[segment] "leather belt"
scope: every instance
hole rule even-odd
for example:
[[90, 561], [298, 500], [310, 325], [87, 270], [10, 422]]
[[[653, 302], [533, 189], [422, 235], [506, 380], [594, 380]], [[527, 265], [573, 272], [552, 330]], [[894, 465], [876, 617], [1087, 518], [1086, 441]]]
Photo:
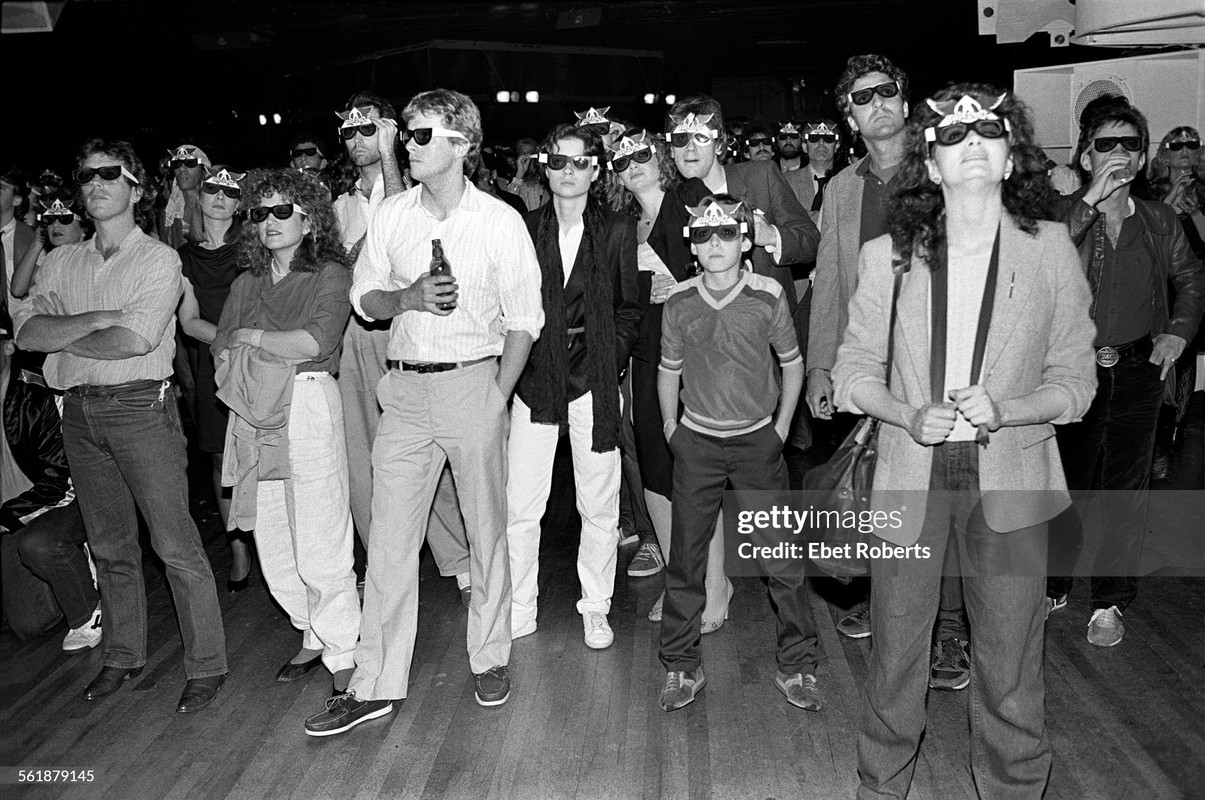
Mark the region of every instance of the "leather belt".
[[464, 362], [441, 362], [419, 363], [402, 362], [398, 365], [402, 371], [410, 371], [420, 374], [440, 373], [476, 365], [496, 358], [492, 356]]
[[1122, 356], [1131, 352], [1135, 352], [1145, 349], [1145, 355], [1149, 356], [1153, 349], [1153, 340], [1147, 335], [1133, 341], [1115, 346], [1103, 346], [1096, 350], [1095, 358], [1098, 365], [1105, 368], [1111, 368], [1120, 362]]

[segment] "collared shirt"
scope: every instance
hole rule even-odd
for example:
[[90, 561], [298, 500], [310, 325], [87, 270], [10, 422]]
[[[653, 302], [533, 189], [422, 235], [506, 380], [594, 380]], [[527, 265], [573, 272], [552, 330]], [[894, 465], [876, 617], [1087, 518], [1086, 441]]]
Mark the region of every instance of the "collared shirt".
[[1143, 227], [1135, 212], [1131, 201], [1128, 214], [1122, 222], [1116, 245], [1109, 240], [1106, 230], [1107, 221], [1103, 213], [1095, 225], [1092, 234], [1101, 238], [1100, 261], [1090, 265], [1089, 284], [1095, 294], [1091, 314], [1098, 330], [1094, 347], [1114, 346], [1128, 343], [1151, 333], [1153, 329], [1152, 294], [1155, 289], [1155, 268], [1151, 254], [1143, 241]]
[[422, 185], [383, 200], [369, 228], [367, 241], [356, 263], [351, 298], [355, 310], [369, 322], [360, 301], [366, 293], [377, 290], [390, 291], [407, 288], [430, 270], [432, 241], [439, 238], [458, 287], [458, 308], [445, 317], [422, 311], [406, 311], [393, 319], [387, 354], [390, 359], [412, 362], [460, 362], [501, 355], [507, 331], [524, 331], [537, 338], [544, 321], [541, 291], [541, 274], [533, 244], [520, 215], [504, 203], [481, 192], [467, 180], [460, 203], [441, 221], [422, 204]]
[[350, 251], [365, 234], [381, 202], [386, 197], [383, 176], [378, 174], [373, 183], [368, 198], [363, 193], [363, 176], [357, 180], [354, 190], [339, 197], [333, 204], [342, 239], [344, 249]]
[[[181, 262], [175, 250], [151, 237], [135, 226], [107, 260], [99, 250], [97, 236], [85, 242], [54, 248], [38, 273], [29, 297], [57, 292], [69, 314], [118, 309], [126, 312], [121, 325], [146, 339], [154, 347], [148, 354], [117, 360], [103, 360], [74, 355], [64, 351], [49, 354], [45, 360], [44, 374], [48, 384], [57, 390], [83, 385], [113, 385], [139, 380], [160, 380], [172, 375], [172, 361], [175, 351], [175, 312], [182, 294]], [[31, 303], [24, 303], [15, 309], [14, 325], [17, 331], [35, 314]]]
[[860, 233], [860, 244], [864, 245], [868, 242], [888, 232], [887, 225], [886, 202], [889, 195], [888, 186], [898, 171], [899, 165], [889, 170], [882, 170], [883, 175], [872, 172], [872, 160], [866, 156], [855, 169], [855, 173], [864, 180], [864, 186], [861, 210]]

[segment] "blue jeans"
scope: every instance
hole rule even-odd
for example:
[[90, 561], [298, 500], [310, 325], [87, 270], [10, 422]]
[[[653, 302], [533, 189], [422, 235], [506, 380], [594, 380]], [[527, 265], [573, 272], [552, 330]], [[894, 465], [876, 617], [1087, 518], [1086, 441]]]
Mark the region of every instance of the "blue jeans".
[[49, 585], [70, 629], [77, 628], [85, 624], [93, 615], [99, 600], [88, 563], [82, 547], [86, 540], [83, 522], [77, 502], [72, 502], [64, 506], [51, 508], [29, 522], [18, 534], [18, 550], [21, 560], [32, 573]]
[[[974, 636], [971, 652], [970, 712], [971, 720], [971, 769], [980, 798], [1041, 798], [1047, 784], [1053, 759], [1045, 728], [1043, 652], [1046, 524], [1002, 534], [988, 528], [979, 503], [978, 446], [970, 441], [936, 446], [930, 484], [931, 491], [919, 544], [930, 548], [930, 557], [874, 562], [871, 614], [873, 644], [864, 695], [858, 747], [861, 800], [907, 797], [925, 725], [930, 636], [938, 607], [944, 554], [949, 540], [956, 537], [966, 609]], [[1009, 564], [1008, 575], [992, 565]]]
[[104, 624], [104, 666], [130, 669], [146, 664], [147, 609], [136, 506], [147, 524], [153, 549], [165, 565], [183, 639], [185, 672], [188, 679], [216, 676], [227, 672], [224, 631], [212, 572], [198, 532], [189, 512], [185, 446], [176, 400], [167, 381], [141, 381], [116, 386], [78, 387], [68, 390], [65, 398], [63, 425], [64, 443], [90, 547], [97, 567]]

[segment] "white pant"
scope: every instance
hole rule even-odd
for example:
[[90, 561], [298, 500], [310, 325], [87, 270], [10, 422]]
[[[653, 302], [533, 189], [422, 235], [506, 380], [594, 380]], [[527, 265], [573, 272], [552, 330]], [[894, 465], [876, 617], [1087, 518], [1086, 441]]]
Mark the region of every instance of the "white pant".
[[[507, 496], [508, 518], [507, 532], [512, 586], [512, 631], [535, 622], [537, 611], [540, 523], [550, 495], [553, 463], [559, 436], [559, 426], [531, 422], [531, 409], [516, 395], [513, 402], [509, 440]], [[617, 556], [621, 465], [619, 448], [603, 453], [592, 452], [593, 413], [591, 392], [568, 404], [569, 430], [576, 490], [576, 503], [582, 522], [577, 568], [583, 596], [576, 606], [579, 613], [594, 611], [608, 613], [613, 590]]]
[[360, 622], [360, 607], [352, 564], [353, 530], [349, 501], [348, 472], [340, 394], [334, 379], [327, 373], [302, 373], [295, 378], [288, 430], [291, 480], [260, 481], [257, 485], [257, 523], [254, 536], [264, 577], [273, 597], [288, 614], [293, 625], [304, 633], [303, 648], [323, 651], [323, 664], [332, 672], [353, 667]]

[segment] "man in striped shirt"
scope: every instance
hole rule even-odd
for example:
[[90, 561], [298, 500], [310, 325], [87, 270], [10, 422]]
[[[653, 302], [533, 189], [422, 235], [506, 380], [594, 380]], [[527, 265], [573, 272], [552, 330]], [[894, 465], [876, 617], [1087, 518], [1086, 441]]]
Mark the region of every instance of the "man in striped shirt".
[[173, 249], [146, 235], [136, 222], [150, 222], [151, 198], [144, 169], [129, 143], [93, 139], [80, 149], [75, 177], [97, 233], [91, 240], [54, 249], [39, 271], [29, 300], [14, 311], [18, 347], [47, 354], [43, 373], [50, 387], [66, 391], [62, 435], [90, 547], [96, 562], [105, 630], [103, 669], [85, 691], [84, 700], [94, 701], [114, 692], [141, 672], [146, 662], [146, 600], [135, 506], [146, 521], [154, 551], [164, 562], [183, 637], [187, 683], [176, 710], [186, 714], [211, 704], [227, 675], [224, 633], [213, 576], [198, 531], [189, 513], [185, 442], [170, 380], [175, 344], [175, 310], [182, 293], [181, 262]]
[[[374, 486], [364, 607], [354, 673], [347, 691], [305, 722], [308, 735], [329, 736], [393, 711], [394, 702], [406, 698], [418, 617], [418, 562], [432, 501], [445, 461], [451, 465], [470, 547], [470, 571], [473, 589], [467, 627], [467, 649], [479, 705], [500, 706], [509, 696], [510, 613], [511, 595], [506, 537], [505, 446], [507, 402], [543, 324], [540, 271], [532, 242], [517, 211], [477, 189], [465, 176], [465, 161], [479, 149], [482, 136], [479, 112], [468, 96], [441, 88], [415, 96], [404, 111], [411, 171], [419, 186], [383, 200], [369, 224], [367, 240], [356, 265], [351, 298], [356, 311], [368, 320], [393, 319], [387, 357], [397, 362], [378, 387], [383, 414], [372, 452]], [[430, 275], [433, 241], [439, 239], [452, 275]]]

